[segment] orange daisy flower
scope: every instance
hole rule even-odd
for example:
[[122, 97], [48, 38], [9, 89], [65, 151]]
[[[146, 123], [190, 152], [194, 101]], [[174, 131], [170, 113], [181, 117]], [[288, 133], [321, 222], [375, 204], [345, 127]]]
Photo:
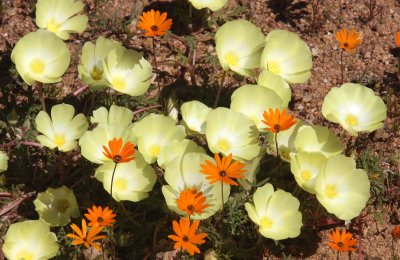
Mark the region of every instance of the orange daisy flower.
[[101, 232], [103, 228], [97, 225], [95, 225], [90, 229], [88, 233], [87, 232], [87, 227], [86, 222], [83, 218], [82, 221], [82, 230], [76, 225], [74, 224], [70, 225], [73, 230], [77, 234], [71, 233], [66, 235], [66, 236], [75, 240], [70, 244], [74, 245], [78, 245], [82, 244], [87, 248], [93, 247], [98, 250], [101, 251], [101, 249], [99, 245], [93, 242], [93, 241], [102, 239], [106, 237], [107, 236], [102, 235], [98, 236], [96, 235]]
[[329, 247], [340, 252], [347, 252], [352, 251], [353, 253], [356, 249], [353, 246], [357, 243], [357, 239], [354, 239], [351, 233], [347, 233], [345, 229], [343, 230], [341, 234], [340, 233], [339, 229], [336, 229], [333, 231], [328, 235], [331, 241], [327, 243]]
[[400, 47], [400, 32], [397, 32], [396, 35], [396, 43], [397, 47]]
[[168, 235], [169, 238], [176, 242], [173, 249], [179, 249], [181, 248], [186, 251], [191, 255], [194, 255], [194, 253], [200, 253], [200, 249], [195, 245], [205, 244], [204, 238], [208, 235], [206, 233], [202, 233], [198, 234], [196, 232], [200, 222], [199, 220], [195, 220], [191, 226], [189, 217], [185, 219], [181, 218], [178, 225], [178, 221], [173, 221], [173, 229], [176, 235]]
[[340, 48], [346, 51], [351, 53], [355, 52], [355, 50], [362, 42], [362, 38], [360, 33], [356, 33], [356, 30], [351, 30], [347, 35], [347, 31], [344, 27], [340, 32], [336, 32], [336, 38], [340, 44]]
[[101, 227], [112, 226], [113, 223], [117, 221], [114, 219], [117, 215], [113, 213], [113, 210], [111, 210], [107, 207], [104, 208], [104, 211], [101, 206], [97, 207], [92, 205], [92, 209], [88, 208], [88, 213], [84, 214], [84, 216], [90, 221], [88, 225], [88, 226], [92, 226], [97, 225]]
[[176, 199], [177, 204], [179, 209], [186, 212], [188, 215], [201, 214], [203, 213], [205, 208], [206, 208], [210, 205], [206, 204], [205, 205], [206, 198], [203, 194], [202, 192], [198, 192], [195, 188], [191, 189], [188, 189], [181, 192], [179, 198]]
[[207, 164], [201, 164], [202, 169], [200, 172], [209, 176], [205, 177], [210, 181], [210, 185], [218, 181], [232, 185], [238, 186], [239, 184], [232, 180], [231, 178], [244, 178], [243, 173], [247, 171], [241, 169], [244, 167], [244, 164], [236, 161], [231, 164], [232, 160], [232, 154], [229, 154], [228, 157], [224, 157], [220, 158], [218, 154], [214, 154], [216, 165], [207, 159], [205, 162]]
[[294, 117], [288, 114], [287, 113], [287, 109], [284, 109], [281, 113], [279, 109], [276, 109], [275, 112], [270, 107], [269, 112], [265, 111], [264, 110], [263, 116], [265, 120], [261, 121], [268, 126], [267, 130], [274, 133], [278, 133], [281, 131], [287, 130], [297, 122], [294, 118]]
[[393, 228], [391, 232], [391, 235], [394, 236], [392, 237], [396, 239], [400, 238], [400, 226], [397, 226]]
[[167, 13], [165, 12], [161, 14], [159, 11], [155, 11], [152, 9], [151, 11], [145, 12], [140, 16], [140, 21], [138, 25], [141, 29], [145, 30], [145, 36], [161, 36], [165, 35], [166, 31], [170, 29], [172, 24], [172, 19], [167, 19], [166, 21], [167, 16]]
[[122, 138], [117, 139], [115, 138], [108, 142], [108, 148], [105, 146], [103, 146], [103, 155], [112, 160], [116, 163], [124, 162], [128, 162], [132, 160], [134, 160], [134, 152], [135, 154], [134, 146], [131, 142], [127, 142], [122, 148], [123, 143]]

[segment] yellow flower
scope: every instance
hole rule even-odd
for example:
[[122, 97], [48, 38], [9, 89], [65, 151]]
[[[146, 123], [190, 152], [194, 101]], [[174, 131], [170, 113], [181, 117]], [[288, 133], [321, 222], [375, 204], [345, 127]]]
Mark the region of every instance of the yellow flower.
[[383, 100], [370, 89], [360, 84], [346, 83], [339, 88], [334, 86], [325, 97], [322, 107], [322, 113], [326, 119], [335, 123], [338, 123], [353, 136], [357, 136], [359, 132], [371, 132], [384, 126], [383, 122], [387, 116], [387, 108]]
[[43, 29], [39, 29], [38, 31], [29, 33], [20, 39], [15, 46], [11, 54], [11, 58], [14, 63], [19, 74], [28, 85], [32, 85], [36, 81], [44, 83], [53, 83], [61, 81], [61, 78], [67, 69], [70, 63], [70, 53], [66, 44], [56, 36]]
[[72, 105], [64, 104], [60, 104], [52, 107], [51, 112], [51, 117], [44, 111], [39, 112], [35, 119], [36, 129], [43, 134], [38, 136], [37, 138], [41, 144], [51, 149], [58, 148], [58, 150], [65, 152], [72, 150], [77, 146], [77, 141], [86, 131], [88, 127], [88, 122], [83, 114], [78, 114], [74, 117], [75, 110]]
[[276, 240], [280, 240], [288, 238], [293, 238], [299, 236], [302, 223], [302, 216], [299, 210], [300, 202], [289, 193], [282, 190], [275, 191], [271, 184], [267, 183], [257, 189], [253, 196], [253, 203], [245, 202], [245, 208], [251, 220], [257, 225], [262, 236]]
[[52, 232], [50, 232], [50, 226], [39, 220], [30, 220], [12, 224], [7, 231], [2, 249], [6, 258], [12, 260], [19, 259], [50, 259], [56, 256], [59, 249], [56, 235]]
[[69, 33], [81, 33], [85, 30], [87, 26], [88, 18], [86, 15], [79, 15], [73, 16], [83, 10], [84, 6], [83, 1], [67, 0], [38, 0], [36, 7], [36, 23], [39, 28], [44, 28], [53, 33], [63, 40], [67, 40], [69, 37]]

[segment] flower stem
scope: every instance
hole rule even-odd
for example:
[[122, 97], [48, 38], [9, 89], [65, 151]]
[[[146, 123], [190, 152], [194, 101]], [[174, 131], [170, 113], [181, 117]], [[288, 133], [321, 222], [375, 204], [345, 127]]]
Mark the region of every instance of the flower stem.
[[344, 82], [344, 73], [343, 58], [343, 51], [344, 53], [343, 48], [341, 51], [340, 58], [341, 74], [341, 84], [345, 83]]
[[278, 134], [279, 133], [275, 133], [275, 145], [278, 161], [278, 174], [281, 174], [280, 163], [281, 165], [280, 156], [278, 142], [277, 138]]
[[110, 194], [112, 198], [113, 188], [113, 183], [115, 171], [118, 163], [115, 162], [115, 164], [112, 175], [111, 183]]
[[157, 60], [156, 51], [155, 45], [156, 45], [155, 41], [155, 37], [153, 37], [152, 40], [152, 47], [153, 51], [154, 63], [155, 68], [156, 76], [157, 85], [159, 93], [160, 103], [164, 112], [166, 112], [166, 108], [165, 107], [161, 89], [159, 77]]
[[221, 179], [221, 216], [224, 208], [224, 201], [223, 186], [223, 182]]
[[223, 182], [221, 179], [221, 200], [222, 198], [221, 205], [221, 209], [219, 222], [220, 240], [220, 251], [222, 251], [223, 245], [223, 227], [224, 209], [224, 204], [223, 187]]
[[224, 70], [223, 75], [220, 82], [217, 93], [214, 103], [213, 108], [216, 108], [218, 105], [222, 90], [224, 81], [227, 73], [228, 72]]

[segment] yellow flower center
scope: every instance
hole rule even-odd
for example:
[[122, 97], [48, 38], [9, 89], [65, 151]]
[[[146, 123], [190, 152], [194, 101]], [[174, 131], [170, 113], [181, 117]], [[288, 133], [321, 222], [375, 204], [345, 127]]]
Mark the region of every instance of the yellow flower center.
[[235, 54], [231, 52], [229, 52], [225, 54], [225, 59], [229, 66], [233, 67], [238, 66], [239, 60], [238, 56]]
[[273, 223], [271, 219], [265, 216], [261, 218], [260, 221], [260, 225], [264, 228], [271, 228]]
[[312, 173], [308, 170], [304, 170], [301, 172], [301, 176], [303, 180], [307, 182], [308, 181], [312, 178]]
[[328, 184], [326, 187], [325, 191], [325, 195], [330, 199], [334, 199], [337, 195], [337, 188], [335, 184]]
[[231, 146], [228, 140], [224, 139], [220, 139], [217, 144], [217, 146], [219, 149], [220, 150], [226, 152], [231, 150]]
[[95, 80], [100, 80], [102, 79], [103, 71], [102, 69], [96, 66], [95, 65], [91, 72], [91, 77]]
[[114, 190], [123, 191], [127, 189], [127, 181], [124, 179], [118, 178], [120, 179], [116, 179], [113, 184], [113, 188]]
[[350, 114], [349, 116], [348, 114], [345, 120], [350, 126], [353, 126], [358, 125], [358, 120], [356, 116]]
[[25, 249], [21, 250], [16, 256], [16, 259], [19, 260], [33, 260], [34, 258], [34, 257], [33, 253]]
[[55, 207], [57, 210], [58, 211], [62, 213], [65, 213], [70, 206], [70, 204], [68, 200], [64, 199], [61, 199], [57, 201], [56, 200]]
[[126, 87], [126, 83], [121, 77], [117, 77], [113, 79], [111, 83], [112, 83], [113, 87], [117, 90], [121, 91], [122, 90]]
[[53, 19], [47, 22], [47, 28], [49, 31], [55, 33], [53, 32], [57, 32], [60, 26], [60, 24]]
[[149, 152], [152, 156], [156, 156], [155, 157], [159, 155], [160, 151], [160, 147], [157, 145], [154, 144], [150, 146]]
[[65, 138], [64, 134], [59, 134], [61, 135], [55, 134], [53, 141], [56, 146], [59, 147], [65, 144], [66, 140], [65, 142]]
[[32, 72], [36, 74], [40, 74], [44, 72], [45, 68], [45, 64], [42, 60], [38, 59], [33, 60], [30, 64], [30, 68]]
[[269, 63], [268, 61], [268, 70], [274, 73], [275, 74], [280, 74], [281, 72], [280, 64], [279, 63], [274, 61], [270, 61]]

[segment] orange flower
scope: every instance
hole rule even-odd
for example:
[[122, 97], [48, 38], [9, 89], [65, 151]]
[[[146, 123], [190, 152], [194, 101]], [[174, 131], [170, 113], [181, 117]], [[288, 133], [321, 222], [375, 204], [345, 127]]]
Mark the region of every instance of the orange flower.
[[333, 231], [328, 235], [331, 241], [327, 243], [329, 247], [340, 252], [347, 252], [352, 251], [353, 253], [356, 249], [353, 246], [357, 243], [357, 239], [353, 239], [352, 235], [351, 233], [347, 233], [345, 229], [343, 230], [341, 234], [340, 233], [339, 229], [335, 229], [335, 231]]
[[117, 220], [113, 219], [117, 216], [113, 213], [114, 212], [107, 207], [106, 208], [105, 206], [104, 211], [101, 206], [97, 207], [92, 205], [92, 209], [88, 208], [88, 214], [84, 214], [85, 217], [90, 221], [88, 225], [88, 226], [92, 226], [97, 225], [101, 227], [112, 226], [112, 224]]
[[397, 226], [393, 228], [391, 232], [391, 235], [394, 236], [392, 237], [396, 239], [400, 238], [400, 226]]
[[123, 144], [122, 138], [117, 139], [115, 138], [108, 142], [108, 148], [105, 146], [103, 146], [103, 155], [112, 160], [116, 163], [124, 162], [128, 162], [134, 159], [134, 152], [135, 154], [134, 146], [131, 142], [127, 142], [122, 148], [122, 142]]
[[185, 219], [181, 218], [178, 225], [178, 221], [173, 221], [173, 229], [176, 235], [168, 235], [169, 238], [176, 242], [173, 249], [178, 249], [182, 248], [182, 249], [187, 251], [190, 255], [194, 255], [194, 253], [200, 253], [200, 251], [196, 244], [205, 244], [204, 238], [208, 235], [206, 233], [202, 233], [198, 234], [196, 232], [200, 222], [199, 220], [195, 220], [191, 226], [189, 217]]
[[281, 131], [287, 130], [297, 122], [294, 118], [294, 117], [288, 114], [287, 115], [287, 110], [285, 108], [281, 113], [278, 108], [277, 110], [276, 108], [275, 113], [270, 107], [269, 112], [265, 111], [264, 110], [263, 116], [265, 120], [261, 121], [268, 126], [266, 130], [270, 131], [274, 133], [278, 133]]
[[146, 31], [144, 36], [161, 36], [165, 35], [165, 32], [171, 28], [172, 23], [172, 19], [170, 19], [166, 20], [167, 16], [167, 13], [165, 12], [161, 14], [160, 13], [159, 11], [155, 11], [152, 9], [153, 10], [147, 12], [143, 12], [142, 16], [140, 16], [140, 20], [139, 24], [138, 24], [140, 28]]
[[97, 236], [96, 235], [101, 232], [103, 228], [97, 225], [94, 225], [89, 231], [87, 235], [87, 227], [86, 222], [83, 218], [82, 221], [82, 230], [80, 230], [78, 226], [74, 224], [70, 225], [73, 230], [74, 230], [76, 234], [67, 234], [66, 236], [76, 240], [72, 241], [72, 245], [78, 245], [83, 244], [87, 248], [93, 247], [100, 251], [101, 251], [101, 249], [99, 245], [93, 242], [93, 241], [102, 239], [107, 237], [103, 235]]
[[214, 156], [216, 163], [216, 165], [208, 160], [205, 161], [206, 164], [201, 164], [202, 169], [200, 172], [209, 176], [205, 177], [210, 181], [210, 185], [218, 181], [232, 185], [238, 186], [238, 184], [230, 178], [241, 178], [245, 177], [241, 174], [247, 171], [243, 170], [244, 164], [236, 161], [231, 164], [232, 158], [232, 154], [229, 154], [228, 157], [222, 157], [222, 161], [218, 154], [215, 154]]
[[186, 212], [189, 215], [194, 215], [195, 213], [199, 214], [203, 213], [204, 209], [208, 207], [210, 205], [206, 204], [205, 205], [206, 198], [203, 194], [202, 192], [198, 192], [194, 187], [193, 189], [189, 189], [185, 190], [180, 193], [180, 196], [176, 201], [179, 209]]
[[340, 32], [336, 32], [336, 38], [340, 44], [340, 48], [348, 52], [353, 53], [358, 46], [362, 43], [362, 38], [360, 33], [356, 33], [355, 30], [351, 30], [347, 35], [347, 31], [344, 27]]
[[400, 32], [397, 32], [396, 35], [396, 43], [397, 47], [400, 47]]

